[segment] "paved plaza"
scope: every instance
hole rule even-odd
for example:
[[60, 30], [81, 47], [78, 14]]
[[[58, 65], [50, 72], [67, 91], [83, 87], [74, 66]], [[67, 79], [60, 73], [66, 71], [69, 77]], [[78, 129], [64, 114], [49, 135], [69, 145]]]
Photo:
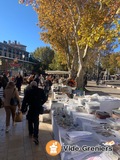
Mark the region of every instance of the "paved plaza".
[[[28, 137], [27, 122], [25, 114], [23, 120], [23, 121], [18, 123], [14, 126], [11, 125], [11, 129], [10, 129], [9, 133], [5, 133], [5, 112], [3, 107], [1, 110], [0, 108], [0, 160], [58, 160], [60, 159], [59, 156], [53, 157], [49, 156], [46, 152], [45, 147], [48, 141], [52, 140], [53, 138], [52, 127], [50, 119], [49, 121], [49, 116], [50, 115], [45, 115], [46, 117], [43, 122], [40, 122], [39, 129], [40, 129], [39, 134], [39, 138], [40, 144], [37, 146], [34, 144], [32, 139]], [[90, 90], [85, 94], [92, 94], [97, 93], [100, 95], [105, 95], [119, 97], [120, 99], [120, 90], [118, 89], [113, 88], [105, 86], [105, 85], [96, 86], [94, 82], [89, 82], [88, 85], [87, 89]], [[24, 95], [21, 95], [21, 99], [22, 97]], [[48, 120], [47, 117], [47, 116], [48, 116]]]
[[11, 129], [10, 129], [9, 133], [5, 133], [5, 113], [4, 109], [0, 109], [0, 160], [56, 160], [60, 159], [56, 157], [55, 158], [48, 155], [45, 150], [45, 145], [46, 147], [47, 142], [53, 139], [52, 134], [52, 127], [50, 123], [46, 122], [42, 123], [41, 121], [40, 123], [39, 130], [40, 128], [39, 139], [40, 143], [38, 147], [34, 144], [32, 139], [28, 137], [27, 122], [27, 121], [24, 115], [23, 121], [18, 123], [14, 126], [11, 125]]
[[87, 88], [88, 92], [85, 93], [89, 95], [90, 94], [91, 95], [97, 93], [98, 95], [105, 96], [109, 96], [116, 97], [120, 98], [120, 87], [115, 88], [114, 86], [110, 85], [96, 85], [95, 81], [89, 81], [88, 84]]
[[[33, 139], [28, 136], [27, 122], [25, 114], [23, 117], [23, 121], [21, 122], [16, 123], [16, 125], [14, 126], [12, 126], [12, 118], [11, 121], [11, 127], [9, 133], [5, 133], [5, 113], [4, 108], [0, 108], [0, 160], [59, 160], [59, 156], [53, 157], [49, 156], [46, 152], [45, 147], [48, 141], [53, 140], [52, 126], [49, 117], [49, 115], [44, 115], [44, 122], [40, 122], [39, 129], [39, 145], [37, 146], [33, 143]], [[22, 100], [23, 94], [20, 95], [20, 96]], [[25, 87], [24, 85], [22, 89]], [[46, 105], [50, 105], [48, 104], [46, 103]], [[40, 115], [40, 119], [42, 119], [41, 117]]]

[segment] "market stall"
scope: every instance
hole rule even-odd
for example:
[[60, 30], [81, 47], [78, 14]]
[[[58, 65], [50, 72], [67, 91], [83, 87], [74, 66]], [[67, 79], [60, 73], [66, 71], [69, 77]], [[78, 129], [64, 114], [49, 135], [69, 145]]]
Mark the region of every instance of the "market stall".
[[[100, 146], [97, 148], [104, 148], [108, 147], [111, 151], [102, 150], [97, 152], [90, 152], [92, 151], [86, 152], [82, 150], [77, 152], [70, 151], [72, 152], [66, 152], [63, 150], [60, 155], [61, 155], [61, 160], [90, 160], [91, 156], [93, 159], [97, 158], [100, 160], [104, 159], [107, 160], [117, 160], [120, 156], [120, 146], [119, 148], [120, 140], [120, 119], [116, 119], [112, 117], [112, 113], [114, 109], [119, 108], [120, 104], [120, 99], [107, 96], [100, 96], [96, 94], [93, 95], [83, 96], [77, 97], [79, 96], [74, 96], [73, 100], [65, 96], [64, 98], [64, 95], [58, 98], [56, 98], [57, 96], [58, 95], [54, 96], [51, 102], [51, 108], [52, 112], [51, 113], [54, 138], [54, 139], [60, 142], [62, 146], [67, 145], [76, 145], [80, 147], [81, 149], [84, 145], [89, 146], [95, 146], [93, 147]], [[114, 149], [115, 147], [118, 149]], [[53, 93], [56, 94], [58, 93]]]

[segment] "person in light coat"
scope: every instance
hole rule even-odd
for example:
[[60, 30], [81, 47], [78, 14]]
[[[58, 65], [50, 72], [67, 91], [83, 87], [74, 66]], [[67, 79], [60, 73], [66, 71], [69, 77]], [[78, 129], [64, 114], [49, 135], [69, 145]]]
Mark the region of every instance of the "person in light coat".
[[10, 128], [10, 116], [12, 115], [13, 126], [15, 123], [15, 115], [17, 107], [17, 106], [12, 106], [10, 105], [10, 101], [12, 97], [16, 97], [18, 101], [18, 107], [19, 111], [21, 108], [19, 94], [15, 86], [14, 82], [8, 82], [8, 83], [4, 91], [4, 106], [6, 114], [6, 132], [8, 132]]

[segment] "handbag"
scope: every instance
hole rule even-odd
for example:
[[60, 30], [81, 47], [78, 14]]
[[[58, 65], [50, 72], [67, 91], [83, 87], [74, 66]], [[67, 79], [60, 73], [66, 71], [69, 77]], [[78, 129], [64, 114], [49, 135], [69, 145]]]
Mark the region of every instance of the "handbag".
[[14, 98], [11, 98], [10, 103], [10, 105], [15, 106], [19, 105], [18, 104], [18, 101], [16, 97], [12, 97]]
[[[16, 97], [12, 97], [10, 100], [10, 105], [15, 106], [17, 106], [19, 103], [18, 99]], [[13, 94], [15, 90], [14, 88], [13, 92]]]
[[15, 117], [15, 122], [22, 122], [23, 116], [23, 115], [21, 111], [17, 111]]

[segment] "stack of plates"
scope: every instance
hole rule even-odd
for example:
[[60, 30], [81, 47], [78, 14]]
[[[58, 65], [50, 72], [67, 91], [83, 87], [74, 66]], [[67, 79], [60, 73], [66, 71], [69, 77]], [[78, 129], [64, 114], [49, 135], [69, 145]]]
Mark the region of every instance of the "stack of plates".
[[92, 134], [93, 135], [91, 132], [83, 131], [70, 131], [72, 132], [67, 132], [66, 134], [66, 138], [70, 140], [70, 141], [74, 143], [74, 142], [83, 141], [92, 141], [92, 136], [93, 138]]
[[95, 112], [95, 111], [100, 109], [100, 103], [95, 101], [90, 101], [92, 102], [86, 102], [85, 105], [85, 110], [88, 112], [86, 113], [91, 113]]

